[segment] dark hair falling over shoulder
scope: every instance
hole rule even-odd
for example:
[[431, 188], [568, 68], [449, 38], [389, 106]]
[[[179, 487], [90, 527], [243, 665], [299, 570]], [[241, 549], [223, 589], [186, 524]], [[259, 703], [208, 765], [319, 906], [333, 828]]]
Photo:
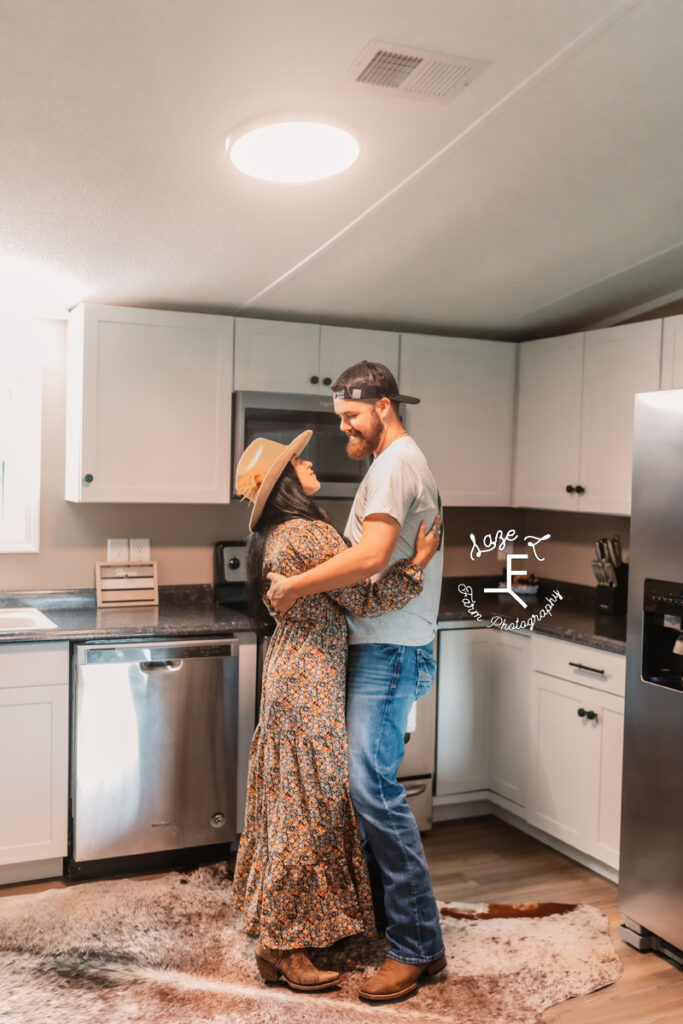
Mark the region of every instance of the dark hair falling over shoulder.
[[321, 520], [331, 524], [330, 515], [305, 493], [294, 468], [290, 462], [286, 467], [271, 492], [256, 526], [248, 538], [247, 549], [247, 584], [249, 611], [257, 628], [269, 620], [263, 603], [264, 587], [263, 567], [265, 546], [270, 531], [281, 523], [294, 519]]

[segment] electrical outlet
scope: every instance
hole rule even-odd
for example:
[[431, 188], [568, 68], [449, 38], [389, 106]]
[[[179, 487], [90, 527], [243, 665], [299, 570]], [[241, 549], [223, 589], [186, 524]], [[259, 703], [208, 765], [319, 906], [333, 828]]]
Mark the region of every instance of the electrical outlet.
[[130, 560], [133, 562], [144, 562], [150, 560], [150, 539], [130, 538]]
[[111, 562], [127, 562], [129, 558], [129, 544], [128, 539], [107, 539], [107, 560]]

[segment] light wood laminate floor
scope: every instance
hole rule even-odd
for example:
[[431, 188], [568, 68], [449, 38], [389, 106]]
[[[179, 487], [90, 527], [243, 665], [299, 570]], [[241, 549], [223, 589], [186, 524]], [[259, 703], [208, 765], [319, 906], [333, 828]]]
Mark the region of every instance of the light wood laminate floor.
[[625, 971], [618, 983], [594, 993], [569, 1000], [547, 1010], [542, 1019], [550, 1024], [683, 1024], [683, 971], [657, 954], [641, 954], [620, 940], [617, 929], [623, 920], [618, 908], [618, 893], [615, 885], [534, 839], [494, 817], [489, 816], [436, 825], [424, 841], [435, 893], [442, 900], [512, 903], [536, 901], [587, 903], [598, 907], [608, 918], [611, 938]]
[[[424, 840], [435, 893], [438, 899], [471, 902], [514, 902], [547, 901], [592, 904], [601, 909], [608, 918], [612, 940], [624, 967], [624, 973], [616, 984], [598, 992], [569, 1000], [546, 1011], [543, 1019], [546, 1024], [683, 1024], [683, 971], [655, 953], [641, 954], [620, 940], [617, 930], [622, 921], [618, 907], [616, 886], [493, 816], [437, 824]], [[61, 880], [0, 888], [0, 897], [62, 886]]]

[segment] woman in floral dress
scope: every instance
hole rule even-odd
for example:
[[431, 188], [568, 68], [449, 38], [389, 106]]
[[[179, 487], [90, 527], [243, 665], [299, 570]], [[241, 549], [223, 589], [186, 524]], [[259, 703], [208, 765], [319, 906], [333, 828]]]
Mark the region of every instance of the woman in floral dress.
[[[291, 988], [317, 990], [336, 984], [338, 973], [317, 970], [307, 956], [305, 947], [324, 947], [355, 933], [376, 934], [368, 873], [349, 791], [345, 718], [347, 631], [344, 610], [375, 616], [402, 607], [422, 590], [422, 570], [435, 552], [438, 540], [421, 527], [414, 560], [397, 562], [382, 579], [300, 599], [277, 624], [264, 664], [260, 719], [251, 743], [245, 828], [241, 838], [233, 882], [233, 904], [244, 913], [247, 932], [258, 936], [257, 965], [265, 980], [276, 981], [281, 975]], [[288, 447], [257, 438], [243, 454], [237, 473], [238, 491], [253, 501], [247, 575], [259, 599], [265, 602], [266, 574], [272, 571], [288, 576], [305, 571], [346, 549], [344, 540], [309, 496], [320, 487], [310, 463], [297, 458], [312, 433], [307, 430]]]

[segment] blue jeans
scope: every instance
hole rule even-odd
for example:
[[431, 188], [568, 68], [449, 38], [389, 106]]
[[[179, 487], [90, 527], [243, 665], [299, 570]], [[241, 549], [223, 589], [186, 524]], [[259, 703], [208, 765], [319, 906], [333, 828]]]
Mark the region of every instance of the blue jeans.
[[347, 721], [351, 797], [360, 821], [364, 837], [381, 876], [387, 925], [385, 934], [390, 943], [389, 956], [406, 964], [421, 964], [438, 958], [444, 951], [439, 918], [419, 831], [407, 802], [404, 787], [395, 779], [405, 750], [404, 736], [411, 706], [416, 699], [429, 691], [434, 680], [435, 666], [431, 644], [420, 647], [373, 643], [349, 646], [348, 666]]

